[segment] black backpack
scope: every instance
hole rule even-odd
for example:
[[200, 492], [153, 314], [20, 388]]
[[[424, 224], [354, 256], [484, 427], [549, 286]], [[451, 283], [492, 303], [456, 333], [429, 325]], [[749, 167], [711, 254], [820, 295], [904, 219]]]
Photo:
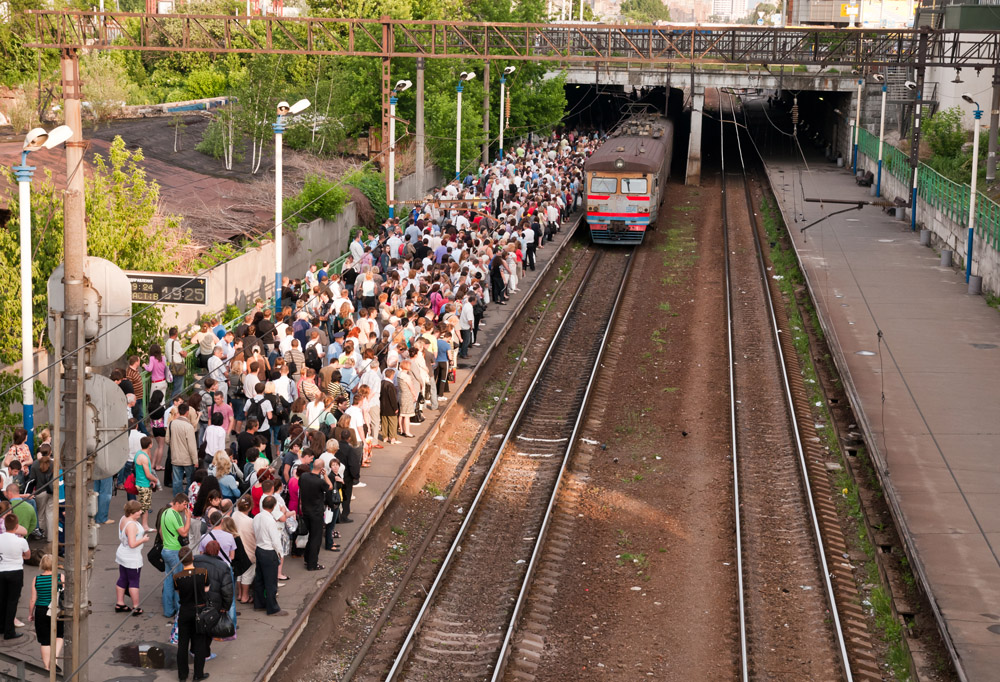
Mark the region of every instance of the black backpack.
[[261, 405], [264, 400], [259, 396], [256, 398], [250, 399], [247, 407], [245, 411], [247, 419], [255, 419], [260, 426], [265, 422], [263, 411]]
[[308, 367], [318, 372], [322, 369], [322, 363], [316, 348], [317, 344], [314, 344], [307, 347], [304, 352], [305, 364]]

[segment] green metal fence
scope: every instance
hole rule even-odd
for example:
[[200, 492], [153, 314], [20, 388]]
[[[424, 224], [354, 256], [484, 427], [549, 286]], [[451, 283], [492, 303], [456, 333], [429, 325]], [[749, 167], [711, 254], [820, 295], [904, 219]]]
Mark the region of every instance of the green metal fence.
[[[967, 184], [959, 184], [943, 176], [922, 162], [918, 169], [918, 195], [930, 206], [960, 225], [967, 226], [971, 187]], [[991, 248], [1000, 251], [1000, 205], [981, 192], [977, 192], [975, 227], [977, 237], [984, 240]], [[911, 172], [908, 158], [902, 151], [887, 143], [883, 148], [883, 171], [908, 186], [911, 180]], [[878, 158], [878, 137], [863, 128], [859, 131], [858, 150], [873, 160]]]

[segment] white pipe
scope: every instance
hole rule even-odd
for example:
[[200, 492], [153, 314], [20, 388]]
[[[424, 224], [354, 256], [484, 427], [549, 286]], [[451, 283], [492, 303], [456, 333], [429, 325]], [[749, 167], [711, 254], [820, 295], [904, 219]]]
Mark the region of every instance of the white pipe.
[[389, 173], [387, 190], [388, 198], [388, 204], [390, 217], [394, 217], [394, 187], [395, 183], [394, 179], [395, 159], [395, 116], [397, 99], [395, 95], [391, 95], [389, 100], [390, 104], [389, 123]]
[[455, 174], [456, 180], [460, 178], [461, 132], [462, 106], [462, 95], [463, 87], [460, 83], [457, 87], [457, 107], [456, 130], [456, 143], [455, 166]]
[[[275, 266], [276, 270], [275, 285], [275, 297], [276, 313], [280, 312], [281, 301], [283, 245], [283, 174], [282, 153], [283, 133], [275, 131]], [[279, 126], [281, 125], [283, 117], [279, 116]]]
[[977, 193], [978, 167], [978, 155], [980, 136], [981, 117], [982, 113], [977, 103], [974, 130], [971, 188], [969, 206], [968, 231], [968, 245], [967, 252], [968, 264], [967, 271], [968, 275], [972, 275], [973, 251], [974, 227]]
[[505, 84], [506, 78], [501, 75], [500, 82], [500, 94], [499, 141], [499, 158], [502, 160], [504, 156], [504, 135], [505, 123], [504, 119], [505, 109]]
[[32, 323], [33, 319], [32, 304], [31, 233], [30, 178], [19, 182], [20, 248], [21, 312], [22, 379], [23, 403], [25, 410], [33, 411], [33, 381], [34, 367], [32, 337]]

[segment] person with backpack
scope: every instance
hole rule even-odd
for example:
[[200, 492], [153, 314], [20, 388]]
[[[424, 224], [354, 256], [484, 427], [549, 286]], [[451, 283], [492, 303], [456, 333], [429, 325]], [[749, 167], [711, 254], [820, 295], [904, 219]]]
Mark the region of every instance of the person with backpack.
[[320, 335], [318, 330], [313, 330], [310, 334], [310, 339], [305, 346], [304, 355], [305, 366], [318, 372], [322, 369], [323, 347], [320, 341]]
[[247, 401], [246, 408], [247, 420], [253, 419], [257, 421], [258, 425], [257, 435], [263, 438], [266, 442], [264, 450], [266, 458], [271, 460], [271, 421], [274, 417], [274, 406], [265, 393], [273, 394], [273, 384], [270, 391], [267, 391], [267, 385], [263, 382], [258, 382], [255, 387], [255, 396]]

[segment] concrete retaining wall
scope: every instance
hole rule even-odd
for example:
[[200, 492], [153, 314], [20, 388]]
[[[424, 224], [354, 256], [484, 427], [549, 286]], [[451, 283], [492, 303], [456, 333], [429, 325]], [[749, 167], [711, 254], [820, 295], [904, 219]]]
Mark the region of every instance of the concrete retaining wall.
[[[929, 229], [932, 234], [932, 246], [938, 249], [949, 249], [953, 251], [953, 263], [964, 270], [967, 251], [967, 227], [945, 215], [918, 197], [916, 217], [918, 228]], [[994, 293], [1000, 292], [1000, 254], [983, 240], [978, 238], [974, 240], [973, 273], [983, 277], [983, 290]], [[908, 183], [903, 183], [883, 169], [882, 184], [882, 197], [890, 201], [900, 197], [909, 202], [912, 191]], [[858, 170], [868, 170], [877, 175], [877, 159], [871, 159], [859, 153]], [[909, 225], [909, 210], [907, 210], [907, 225]]]
[[[207, 275], [208, 305], [203, 307], [186, 305], [163, 305], [163, 321], [166, 326], [176, 325], [182, 327], [195, 323], [201, 315], [216, 313], [231, 303], [243, 309], [251, 307], [256, 297], [267, 298], [272, 295], [274, 287], [275, 245], [270, 241], [210, 270]], [[331, 260], [348, 249], [350, 229], [357, 225], [357, 215], [354, 203], [349, 201], [342, 212], [334, 221], [319, 219], [303, 224], [292, 230], [286, 229], [283, 258], [283, 273], [293, 278], [304, 274], [310, 263], [322, 259]], [[440, 170], [429, 166], [425, 172], [425, 187], [417, 189], [415, 173], [396, 182], [396, 195], [399, 200], [419, 198], [429, 189], [442, 184], [444, 176]]]

